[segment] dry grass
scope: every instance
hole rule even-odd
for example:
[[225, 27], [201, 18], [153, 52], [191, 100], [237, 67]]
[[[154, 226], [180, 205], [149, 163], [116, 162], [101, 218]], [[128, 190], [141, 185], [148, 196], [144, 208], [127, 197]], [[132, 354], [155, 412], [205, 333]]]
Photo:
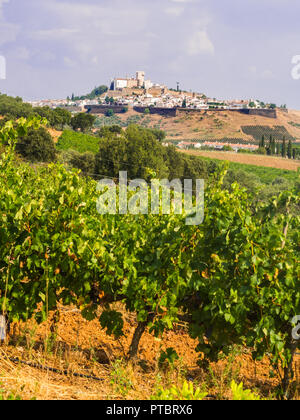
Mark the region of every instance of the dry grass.
[[[260, 116], [248, 115], [236, 112], [225, 111], [205, 112], [197, 113], [190, 115], [179, 115], [176, 117], [165, 117], [158, 115], [147, 116], [151, 121], [148, 127], [153, 127], [159, 125], [162, 130], [166, 131], [167, 135], [167, 139], [172, 140], [208, 139], [237, 138], [246, 140], [250, 143], [253, 142], [253, 138], [243, 133], [240, 127], [250, 125], [263, 125], [272, 127], [277, 126], [284, 126], [290, 134], [300, 141], [300, 115], [300, 111], [289, 111], [289, 113], [285, 113], [279, 110], [277, 119], [274, 119]], [[130, 109], [127, 113], [118, 115], [124, 121], [131, 116], [142, 115]], [[288, 123], [293, 122], [299, 125], [299, 127], [294, 127]]]
[[[136, 325], [132, 316], [124, 312], [125, 324], [125, 336], [118, 340], [108, 337], [101, 328], [98, 321], [86, 322], [77, 311], [63, 311], [57, 329], [57, 334], [49, 345], [48, 338], [50, 323], [44, 324], [38, 327], [34, 322], [14, 325], [10, 342], [0, 348], [0, 389], [24, 399], [53, 400], [115, 400], [148, 400], [160, 384], [165, 387], [182, 384], [185, 378], [192, 380], [198, 386], [206, 388], [209, 393], [219, 398], [230, 398], [229, 382], [233, 379], [243, 381], [246, 387], [256, 390], [265, 397], [272, 397], [279, 378], [269, 379], [270, 366], [267, 359], [259, 363], [254, 363], [249, 353], [239, 349], [229, 357], [212, 364], [210, 372], [204, 371], [197, 366], [198, 356], [195, 349], [197, 343], [190, 338], [182, 326], [165, 334], [164, 338], [160, 340], [147, 333], [142, 337], [138, 364], [128, 363], [126, 357], [132, 335]], [[158, 359], [160, 351], [172, 346], [181, 357], [172, 370], [162, 370], [158, 368]], [[9, 361], [12, 357], [50, 367], [69, 371], [67, 376], [40, 370]], [[72, 372], [96, 376], [103, 379], [102, 383], [94, 380], [73, 377]], [[298, 359], [296, 366], [297, 380], [300, 384], [300, 367]]]
[[62, 132], [63, 131], [59, 131], [51, 128], [47, 128], [48, 131], [52, 137], [54, 142], [57, 143], [59, 137], [61, 136]]
[[267, 156], [252, 154], [247, 154], [231, 152], [213, 151], [203, 151], [185, 150], [184, 153], [192, 155], [199, 156], [207, 157], [213, 159], [225, 160], [233, 162], [237, 162], [243, 164], [249, 164], [258, 166], [269, 167], [286, 170], [296, 171], [300, 166], [300, 160], [294, 160], [286, 159], [279, 157]]

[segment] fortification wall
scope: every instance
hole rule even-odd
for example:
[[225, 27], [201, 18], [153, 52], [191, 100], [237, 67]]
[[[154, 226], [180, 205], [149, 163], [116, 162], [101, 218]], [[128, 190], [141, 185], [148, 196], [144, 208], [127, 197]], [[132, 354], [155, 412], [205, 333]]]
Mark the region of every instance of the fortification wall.
[[105, 113], [109, 110], [114, 110], [112, 111], [116, 114], [119, 114], [124, 112], [124, 106], [120, 106], [114, 105], [110, 106], [110, 105], [87, 105], [84, 107], [87, 112], [93, 114], [107, 114]]
[[228, 109], [219, 108], [202, 110], [201, 109], [181, 108], [177, 108], [177, 113], [178, 115], [195, 113], [199, 113], [201, 114], [209, 112], [237, 112], [248, 115], [254, 115], [261, 116], [269, 118], [273, 118], [276, 119], [277, 117], [277, 112], [276, 110], [268, 109]]
[[243, 111], [249, 111], [245, 113], [247, 113], [250, 115], [256, 115], [265, 117], [269, 118], [273, 118], [276, 119], [277, 117], [277, 111], [272, 109], [248, 109], [246, 110], [240, 110]]
[[177, 113], [177, 108], [168, 108], [150, 107], [144, 107], [140, 106], [142, 107], [133, 107], [133, 110], [136, 112], [140, 113], [144, 113], [146, 109], [149, 109], [150, 113], [150, 114], [154, 115], [155, 114], [170, 117], [176, 117]]

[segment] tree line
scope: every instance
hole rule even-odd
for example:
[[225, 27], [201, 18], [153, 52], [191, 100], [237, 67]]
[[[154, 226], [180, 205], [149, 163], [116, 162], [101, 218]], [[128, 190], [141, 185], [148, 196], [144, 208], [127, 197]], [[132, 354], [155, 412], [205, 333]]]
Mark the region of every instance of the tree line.
[[272, 156], [280, 156], [284, 158], [293, 159], [298, 159], [299, 155], [299, 149], [293, 147], [291, 138], [287, 143], [285, 136], [283, 138], [282, 142], [276, 141], [274, 136], [270, 136], [269, 142], [267, 144], [264, 134], [259, 144], [259, 148], [258, 152], [262, 154], [266, 154]]

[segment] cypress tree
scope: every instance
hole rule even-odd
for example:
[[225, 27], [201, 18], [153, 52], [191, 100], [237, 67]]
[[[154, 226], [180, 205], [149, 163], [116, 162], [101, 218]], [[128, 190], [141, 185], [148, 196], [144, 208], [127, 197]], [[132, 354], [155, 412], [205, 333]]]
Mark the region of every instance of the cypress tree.
[[292, 142], [290, 138], [288, 145], [288, 147], [287, 154], [289, 159], [292, 159]]
[[268, 155], [272, 155], [272, 136], [270, 136], [270, 139], [269, 144], [267, 149], [267, 153]]
[[272, 138], [271, 145], [271, 154], [274, 155], [276, 154], [276, 145], [275, 138]]
[[287, 154], [286, 144], [286, 140], [284, 136], [282, 146], [282, 157], [285, 158], [286, 158]]

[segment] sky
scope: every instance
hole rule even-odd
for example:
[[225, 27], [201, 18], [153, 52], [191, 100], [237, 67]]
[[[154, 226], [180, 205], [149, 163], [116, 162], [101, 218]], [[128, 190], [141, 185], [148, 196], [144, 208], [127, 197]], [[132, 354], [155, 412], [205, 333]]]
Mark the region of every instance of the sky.
[[[300, 109], [300, 69], [297, 77], [292, 78], [292, 71], [300, 52], [300, 0], [0, 0], [0, 92], [15, 96], [22, 96], [25, 100], [44, 99], [60, 99], [68, 96], [88, 93], [96, 86], [109, 83], [113, 77], [134, 76], [137, 70], [145, 70], [147, 79], [175, 88], [178, 81], [182, 89], [204, 93], [209, 97], [221, 99], [257, 99], [278, 104], [287, 104], [289, 108]], [[1, 65], [6, 61], [6, 79], [1, 78]]]

